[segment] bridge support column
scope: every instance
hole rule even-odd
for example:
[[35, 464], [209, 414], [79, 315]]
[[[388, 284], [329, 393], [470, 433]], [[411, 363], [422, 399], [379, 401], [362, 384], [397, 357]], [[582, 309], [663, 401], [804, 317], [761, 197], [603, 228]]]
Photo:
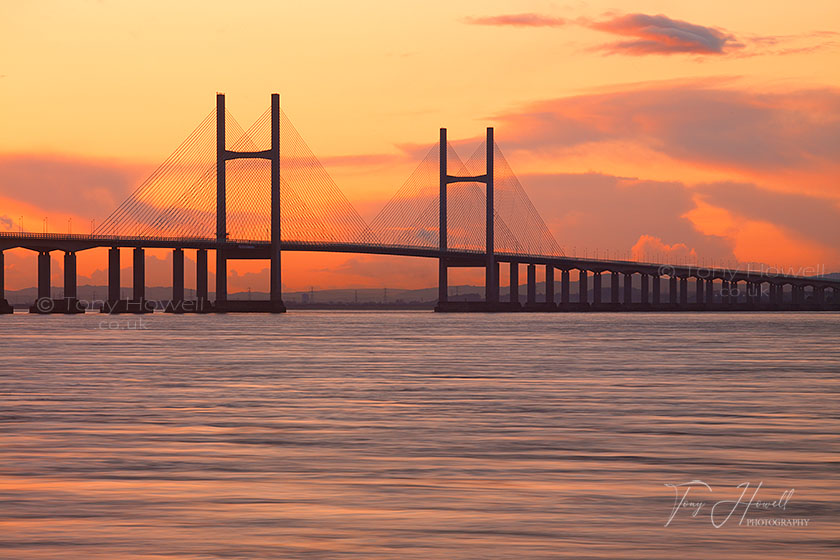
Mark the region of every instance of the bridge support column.
[[579, 303], [582, 305], [588, 305], [588, 271], [584, 269], [579, 271]]
[[519, 304], [519, 263], [516, 261], [510, 261], [509, 277], [509, 281], [510, 303]]
[[704, 280], [698, 276], [695, 280], [695, 300], [698, 305], [702, 305], [704, 302]]
[[626, 307], [632, 304], [632, 273], [624, 273], [624, 300], [623, 302]]
[[209, 299], [208, 288], [208, 253], [206, 249], [198, 249], [196, 256], [196, 298], [199, 309], [204, 309]]
[[77, 262], [76, 253], [71, 251], [66, 251], [64, 257], [64, 296], [66, 300], [77, 300]]
[[776, 305], [777, 303], [776, 288], [776, 284], [770, 281], [769, 286], [769, 303], [772, 305]]
[[171, 304], [172, 311], [183, 311], [184, 304], [185, 264], [184, 253], [183, 249], [177, 248], [173, 250], [173, 278]]
[[825, 287], [814, 287], [814, 302], [819, 305], [823, 305], [825, 302]]
[[444, 258], [440, 257], [439, 260], [439, 275], [438, 282], [439, 284], [438, 303], [448, 303], [448, 269]]
[[714, 278], [710, 277], [705, 282], [706, 287], [706, 291], [705, 300], [706, 305], [714, 305]]
[[13, 313], [14, 309], [10, 306], [5, 298], [5, 275], [4, 252], [0, 250], [0, 314], [6, 314]]
[[108, 253], [108, 303], [115, 305], [120, 299], [120, 249], [117, 247], [112, 247]]
[[499, 303], [499, 282], [495, 259], [494, 236], [495, 213], [494, 206], [494, 158], [495, 154], [494, 131], [492, 127], [488, 127], [486, 131], [486, 180], [486, 237], [485, 246], [487, 262], [486, 269], [486, 301], [491, 304]]
[[730, 299], [730, 282], [725, 279], [721, 281], [721, 304], [725, 305], [729, 305], [731, 300]]
[[661, 278], [658, 273], [652, 276], [652, 303], [655, 305], [659, 305], [661, 302]]
[[678, 291], [677, 276], [669, 276], [669, 303], [672, 305], [676, 305], [678, 301]]
[[613, 271], [611, 274], [611, 303], [614, 305], [620, 305], [620, 296], [619, 292], [620, 276], [618, 272]]
[[593, 304], [600, 305], [602, 301], [602, 271], [593, 271]]
[[646, 274], [641, 274], [641, 302], [644, 306], [649, 304], [649, 276]]
[[47, 251], [41, 251], [38, 255], [38, 299], [47, 298], [51, 298], [51, 286], [50, 282], [51, 270], [50, 272], [51, 262], [50, 253]]
[[66, 251], [64, 257], [64, 299], [57, 302], [54, 311], [61, 313], [84, 313], [85, 309], [80, 303], [78, 299], [77, 286], [77, 254], [73, 251]]
[[532, 264], [528, 264], [527, 269], [527, 303], [532, 306], [536, 301], [536, 265]]
[[561, 273], [561, 303], [568, 305], [570, 302], [570, 271], [567, 269], [563, 269]]
[[133, 252], [133, 301], [140, 302], [145, 299], [145, 253], [144, 249], [140, 247], [136, 247]]
[[216, 251], [216, 275], [215, 300], [217, 307], [220, 303], [223, 306], [227, 299], [227, 260], [224, 254], [224, 250], [219, 247]]
[[[226, 242], [228, 237], [226, 219], [226, 161], [227, 157], [225, 131], [225, 98], [223, 94], [217, 94], [216, 125], [216, 151], [217, 167], [216, 180], [217, 184], [216, 211], [216, 241], [220, 244]], [[221, 310], [227, 298], [227, 262], [224, 249], [221, 245], [216, 247], [216, 279], [215, 296], [217, 310]], [[271, 228], [273, 234], [274, 223]]]
[[271, 253], [270, 272], [271, 276], [270, 285], [270, 311], [277, 313], [286, 311], [282, 298], [281, 253], [281, 217], [280, 194], [281, 187], [280, 180], [280, 101], [279, 94], [273, 93], [271, 97], [271, 197]]
[[49, 251], [39, 251], [37, 259], [37, 275], [38, 281], [37, 298], [34, 305], [30, 309], [30, 313], [51, 313], [54, 309], [54, 303], [51, 298], [50, 271], [51, 260]]
[[545, 302], [548, 304], [553, 305], [555, 300], [554, 271], [554, 266], [548, 263], [545, 267]]
[[688, 278], [685, 276], [680, 277], [680, 304], [685, 306], [688, 302]]

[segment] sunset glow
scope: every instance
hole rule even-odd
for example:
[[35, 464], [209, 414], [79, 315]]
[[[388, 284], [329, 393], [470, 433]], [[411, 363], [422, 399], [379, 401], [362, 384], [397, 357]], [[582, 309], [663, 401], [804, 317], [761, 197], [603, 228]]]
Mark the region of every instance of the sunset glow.
[[[226, 92], [229, 110], [245, 129], [266, 111], [270, 92], [281, 92], [283, 108], [340, 189], [366, 222], [373, 218], [416, 167], [443, 126], [466, 158], [487, 126], [495, 126], [497, 142], [565, 254], [693, 259], [707, 263], [755, 263], [840, 270], [840, 85], [840, 4], [826, 0], [795, 9], [787, 2], [707, 3], [642, 1], [625, 10], [601, 1], [564, 6], [546, 2], [429, 2], [416, 5], [330, 2], [320, 6], [269, 2], [21, 3], [5, 5], [0, 38], [6, 56], [0, 66], [3, 132], [0, 136], [0, 231], [86, 233], [103, 221], [212, 110], [216, 91]], [[383, 287], [421, 288], [435, 285], [435, 264], [379, 257], [302, 254], [285, 259], [284, 289]], [[8, 290], [34, 285], [34, 258], [22, 250], [6, 254]], [[231, 291], [267, 285], [267, 261], [232, 264]], [[105, 259], [84, 257], [79, 264], [79, 283], [104, 281]], [[170, 275], [165, 265], [149, 267], [148, 285], [165, 285]], [[54, 257], [53, 275], [61, 277], [61, 259]]]

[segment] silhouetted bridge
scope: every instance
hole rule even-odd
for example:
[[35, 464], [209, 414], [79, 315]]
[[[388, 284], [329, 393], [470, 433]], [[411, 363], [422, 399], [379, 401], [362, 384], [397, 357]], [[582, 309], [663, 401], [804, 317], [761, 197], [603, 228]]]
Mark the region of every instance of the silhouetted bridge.
[[[108, 248], [108, 295], [101, 308], [108, 313], [152, 311], [145, 293], [145, 249], [173, 249], [172, 296], [166, 310], [176, 312], [285, 311], [281, 289], [281, 254], [286, 251], [326, 252], [402, 256], [437, 259], [439, 271], [438, 311], [822, 310], [840, 309], [840, 281], [757, 271], [566, 257], [518, 182], [493, 139], [493, 129], [488, 127], [486, 141], [463, 163], [446, 140], [446, 130], [405, 184], [370, 224], [365, 223], [341, 193], [284, 114], [274, 93], [270, 109], [246, 132], [225, 111], [223, 94], [217, 95], [217, 107], [188, 138], [92, 235], [0, 233], [0, 312], [12, 312], [4, 296], [4, 253], [7, 249], [24, 248], [38, 253], [38, 298], [31, 311], [42, 313], [80, 313], [88, 304], [77, 297], [76, 253], [95, 248]], [[227, 261], [237, 259], [266, 259], [270, 261], [270, 299], [264, 302], [227, 299]], [[465, 302], [449, 301], [448, 270], [460, 267], [484, 268], [485, 301]], [[64, 299], [51, 299], [50, 272], [52, 250], [64, 252]], [[120, 249], [133, 249], [132, 299], [120, 298]], [[196, 300], [185, 300], [185, 250], [196, 250]], [[208, 286], [208, 257], [211, 251], [216, 261], [215, 299], [211, 301]], [[500, 264], [509, 266], [509, 287], [505, 298], [500, 293]], [[537, 298], [537, 267], [543, 268], [544, 294]], [[519, 276], [521, 265], [527, 267], [523, 303]], [[572, 293], [572, 271], [577, 272], [577, 293]], [[237, 137], [229, 150], [226, 137]]]

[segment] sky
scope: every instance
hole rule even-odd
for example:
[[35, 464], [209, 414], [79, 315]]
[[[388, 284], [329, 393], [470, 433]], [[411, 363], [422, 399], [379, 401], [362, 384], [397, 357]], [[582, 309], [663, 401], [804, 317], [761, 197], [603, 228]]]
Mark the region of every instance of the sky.
[[[465, 157], [489, 125], [513, 170], [565, 253], [725, 265], [751, 263], [784, 267], [793, 272], [815, 269], [840, 272], [840, 2], [724, 1], [548, 2], [539, 1], [307, 2], [1, 2], [0, 15], [0, 230], [89, 232], [141, 183], [213, 109], [216, 92], [225, 92], [229, 110], [245, 128], [267, 109], [273, 91], [281, 94], [284, 111], [360, 215], [369, 221], [408, 177], [444, 126]], [[288, 254], [283, 265], [286, 290], [349, 287], [425, 288], [436, 284], [435, 262], [369, 256]], [[7, 290], [35, 284], [35, 254], [16, 249], [6, 255]], [[236, 263], [229, 282], [231, 291], [267, 288], [267, 262]], [[106, 255], [96, 249], [80, 256], [80, 283], [105, 281]], [[167, 284], [170, 254], [149, 252], [148, 285]], [[60, 286], [61, 260], [56, 253], [52, 273]]]

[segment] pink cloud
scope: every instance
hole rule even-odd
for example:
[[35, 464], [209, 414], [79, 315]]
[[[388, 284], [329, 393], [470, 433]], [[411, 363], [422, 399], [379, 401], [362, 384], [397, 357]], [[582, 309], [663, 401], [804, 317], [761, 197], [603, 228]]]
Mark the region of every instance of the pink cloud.
[[556, 17], [533, 13], [524, 13], [520, 14], [511, 14], [483, 17], [470, 17], [464, 19], [464, 22], [475, 25], [498, 26], [527, 27], [558, 27], [566, 24], [566, 20]]
[[48, 212], [69, 213], [94, 218], [107, 216], [131, 191], [150, 169], [146, 166], [104, 160], [45, 154], [0, 154], [0, 196], [18, 200], [23, 200]]
[[503, 139], [505, 146], [523, 150], [548, 152], [611, 141], [631, 142], [678, 160], [722, 168], [767, 172], [783, 170], [836, 170], [840, 152], [840, 90], [833, 88], [779, 92], [760, 92], [723, 88], [720, 79], [683, 83], [656, 83], [616, 92], [598, 93], [541, 101], [498, 116], [500, 123], [499, 137]]
[[742, 43], [738, 42], [734, 36], [721, 30], [669, 18], [663, 15], [629, 14], [604, 21], [590, 23], [591, 28], [633, 39], [606, 45], [600, 48], [612, 53], [639, 55], [658, 54], [684, 54], [721, 55], [744, 47]]

